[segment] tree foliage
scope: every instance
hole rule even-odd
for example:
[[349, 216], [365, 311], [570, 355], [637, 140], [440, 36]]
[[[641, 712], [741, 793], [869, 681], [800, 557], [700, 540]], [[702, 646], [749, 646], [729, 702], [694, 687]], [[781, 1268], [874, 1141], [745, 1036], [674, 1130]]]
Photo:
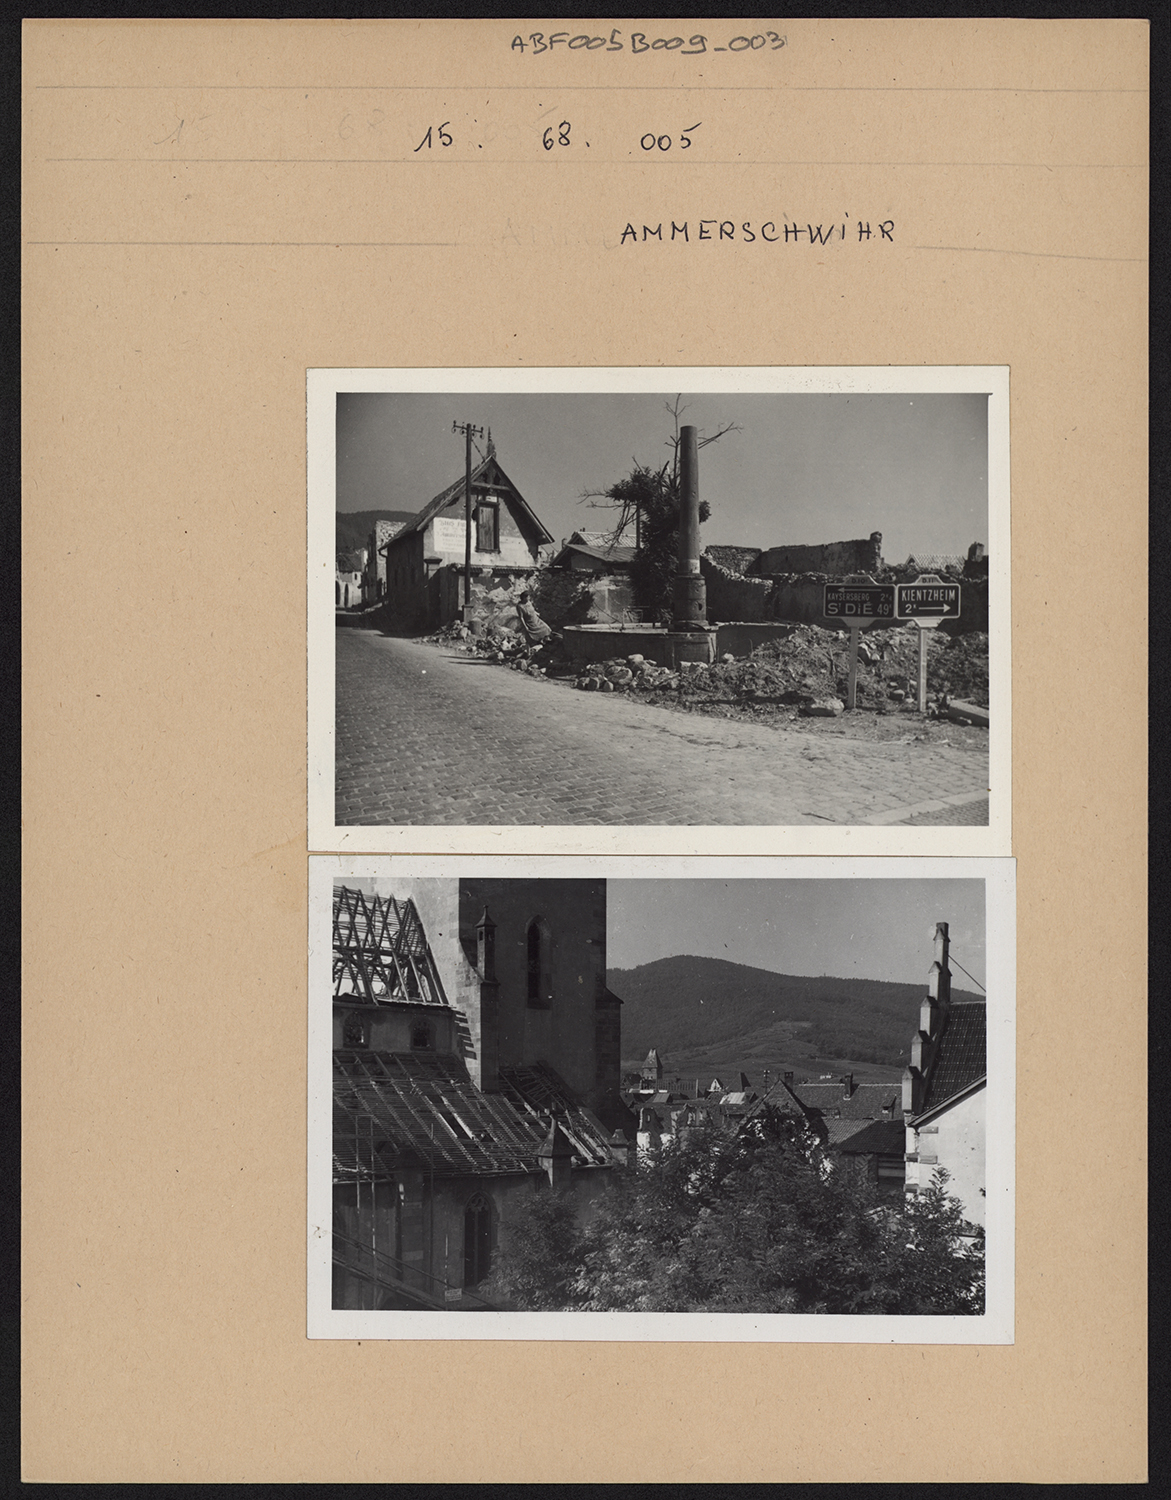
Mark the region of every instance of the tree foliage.
[[983, 1235], [972, 1236], [942, 1171], [917, 1199], [898, 1204], [882, 1201], [864, 1176], [826, 1155], [814, 1138], [776, 1114], [735, 1135], [700, 1125], [613, 1174], [607, 1193], [580, 1219], [572, 1194], [537, 1193], [512, 1222], [494, 1268], [491, 1295], [524, 1309], [874, 1314], [972, 1314], [984, 1311]]
[[[671, 606], [673, 576], [676, 572], [680, 507], [680, 420], [686, 409], [680, 396], [666, 406], [673, 423], [673, 434], [665, 440], [672, 453], [666, 462], [659, 468], [634, 460], [631, 472], [605, 489], [584, 492], [582, 500], [618, 512], [610, 534], [615, 541], [633, 534], [639, 548], [631, 572], [636, 602], [658, 612]], [[726, 423], [711, 434], [697, 439], [700, 449], [739, 429], [736, 423]], [[710, 517], [710, 505], [701, 498], [698, 517], [702, 523]]]

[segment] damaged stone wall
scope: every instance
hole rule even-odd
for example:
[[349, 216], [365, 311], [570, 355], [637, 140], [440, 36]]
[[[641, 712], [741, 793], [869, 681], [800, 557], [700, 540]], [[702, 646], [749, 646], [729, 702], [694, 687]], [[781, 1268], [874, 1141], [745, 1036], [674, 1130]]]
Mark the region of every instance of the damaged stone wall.
[[855, 572], [871, 572], [883, 566], [881, 551], [882, 533], [874, 532], [866, 539], [831, 542], [825, 544], [780, 546], [766, 549], [754, 565], [753, 572], [762, 576], [820, 573], [843, 575]]
[[[826, 625], [822, 611], [824, 585], [841, 581], [842, 574], [811, 572], [766, 577], [744, 576], [733, 573], [705, 554], [701, 559], [701, 571], [707, 585], [708, 616], [710, 623], [781, 621]], [[958, 620], [945, 622], [939, 627], [951, 635], [988, 630], [988, 578], [970, 576], [966, 573], [944, 570], [940, 575], [961, 584], [961, 614]], [[900, 565], [892, 567], [883, 565], [868, 570], [879, 584], [913, 582], [920, 570]]]
[[552, 625], [607, 623], [626, 619], [633, 604], [633, 593], [630, 578], [622, 574], [591, 574], [559, 569], [545, 569], [536, 575], [531, 586], [535, 604], [542, 617]]

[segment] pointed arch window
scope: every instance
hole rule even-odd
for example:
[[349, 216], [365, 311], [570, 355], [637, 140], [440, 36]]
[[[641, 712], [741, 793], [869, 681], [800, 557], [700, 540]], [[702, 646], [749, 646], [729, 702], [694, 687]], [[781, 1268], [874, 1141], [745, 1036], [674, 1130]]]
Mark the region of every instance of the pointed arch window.
[[548, 925], [542, 917], [535, 917], [528, 926], [526, 937], [526, 996], [528, 1005], [536, 1007], [548, 1007], [551, 1003], [552, 993], [550, 955], [550, 935]]
[[487, 1276], [490, 1268], [492, 1244], [492, 1209], [490, 1201], [484, 1193], [478, 1191], [466, 1204], [464, 1216], [464, 1263], [463, 1286], [469, 1287], [475, 1286]]

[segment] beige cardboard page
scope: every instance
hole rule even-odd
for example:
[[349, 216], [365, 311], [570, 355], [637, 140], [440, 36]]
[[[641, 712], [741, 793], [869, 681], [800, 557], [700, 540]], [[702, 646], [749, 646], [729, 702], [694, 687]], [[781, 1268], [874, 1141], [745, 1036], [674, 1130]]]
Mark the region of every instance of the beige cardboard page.
[[[338, 23], [35, 21], [25, 26], [24, 217], [26, 710], [24, 1476], [32, 1481], [1139, 1480], [1145, 1475], [1143, 1152], [1135, 1139], [1103, 1160], [1102, 1142], [1118, 1140], [1117, 1081], [1143, 1078], [1144, 642], [1147, 36], [1142, 22], [965, 21], [589, 23], [598, 44], [535, 21]], [[1012, 494], [1013, 852], [1019, 861], [1016, 1343], [1000, 1347], [707, 1345], [698, 1365], [670, 1345], [310, 1342], [305, 1336], [306, 838], [305, 386], [308, 368], [1003, 365], [1010, 368]], [[822, 244], [621, 240], [627, 223], [842, 221], [891, 232]], [[639, 143], [703, 121], [687, 158]], [[1104, 627], [1105, 599], [1125, 599], [1125, 619]]]

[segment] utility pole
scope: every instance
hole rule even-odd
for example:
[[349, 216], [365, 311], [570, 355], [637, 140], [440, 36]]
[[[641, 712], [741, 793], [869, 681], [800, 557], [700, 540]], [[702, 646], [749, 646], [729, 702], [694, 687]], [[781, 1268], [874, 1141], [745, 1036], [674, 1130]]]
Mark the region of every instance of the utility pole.
[[471, 453], [473, 437], [483, 436], [484, 429], [468, 423], [459, 423], [453, 420], [452, 432], [463, 432], [465, 436], [465, 546], [463, 609], [464, 623], [468, 623], [470, 614], [471, 594], [472, 507], [471, 494]]

